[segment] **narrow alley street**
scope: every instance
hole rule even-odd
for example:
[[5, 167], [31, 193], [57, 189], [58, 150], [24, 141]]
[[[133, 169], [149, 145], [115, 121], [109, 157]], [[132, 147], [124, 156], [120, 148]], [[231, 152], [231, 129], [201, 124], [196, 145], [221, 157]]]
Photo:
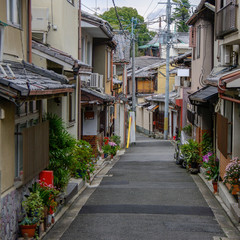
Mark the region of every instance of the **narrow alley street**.
[[[130, 147], [116, 162], [110, 163], [99, 173], [91, 184], [78, 198], [69, 210], [46, 236], [44, 240], [52, 240], [56, 239], [67, 240], [79, 239], [84, 240], [155, 240], [164, 239], [162, 240], [175, 239], [181, 240], [194, 239], [204, 240], [211, 239], [236, 239], [237, 233], [221, 207], [210, 192], [201, 182], [198, 176], [189, 174], [183, 169], [176, 165], [173, 159], [174, 147], [170, 141], [155, 140], [138, 135], [136, 145]], [[213, 210], [209, 207], [208, 203], [214, 206]], [[221, 219], [224, 219], [224, 225], [221, 226]], [[229, 236], [224, 235], [228, 232]]]

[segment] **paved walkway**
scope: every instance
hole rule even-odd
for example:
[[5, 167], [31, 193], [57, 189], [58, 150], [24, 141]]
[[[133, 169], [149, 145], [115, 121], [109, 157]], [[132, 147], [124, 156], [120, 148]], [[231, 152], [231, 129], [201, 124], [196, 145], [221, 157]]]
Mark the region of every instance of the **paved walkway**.
[[[227, 218], [221, 207], [206, 187], [205, 188], [198, 176], [193, 177], [174, 163], [173, 158], [174, 148], [171, 142], [150, 139], [138, 134], [136, 145], [130, 147], [126, 152], [118, 161], [112, 162], [104, 169], [99, 174], [88, 188], [82, 193], [78, 199], [69, 210], [44, 239], [51, 239], [72, 240], [76, 239], [87, 240], [171, 240], [185, 240], [192, 239], [196, 240], [225, 239], [225, 237], [233, 237], [230, 239], [237, 239], [237, 233]], [[212, 205], [212, 210], [208, 204]]]

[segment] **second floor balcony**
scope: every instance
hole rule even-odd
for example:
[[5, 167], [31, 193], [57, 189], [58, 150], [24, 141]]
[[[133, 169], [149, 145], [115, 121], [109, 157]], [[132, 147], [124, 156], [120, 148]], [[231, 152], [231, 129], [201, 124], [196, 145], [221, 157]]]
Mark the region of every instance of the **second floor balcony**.
[[237, 27], [237, 5], [232, 2], [230, 2], [230, 3], [220, 9], [216, 14], [216, 38], [219, 39], [224, 39], [222, 38], [228, 34], [229, 34], [238, 30]]

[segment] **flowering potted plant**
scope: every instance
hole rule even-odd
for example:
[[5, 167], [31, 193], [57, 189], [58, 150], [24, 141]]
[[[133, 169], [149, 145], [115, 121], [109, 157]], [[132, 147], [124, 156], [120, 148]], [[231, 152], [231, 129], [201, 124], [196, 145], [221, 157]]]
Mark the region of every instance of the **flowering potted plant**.
[[110, 157], [113, 158], [114, 154], [115, 156], [118, 149], [118, 146], [115, 142], [109, 141], [108, 144], [104, 144], [102, 148], [104, 153], [104, 154], [108, 154], [112, 156]]
[[219, 172], [219, 161], [217, 157], [211, 152], [209, 152], [203, 156], [203, 167], [206, 168], [206, 173], [205, 173], [208, 179], [208, 180], [212, 180], [216, 182], [218, 180]]
[[[229, 191], [233, 194], [236, 195], [238, 191], [239, 193], [240, 177], [240, 159], [238, 157], [234, 157], [226, 167], [226, 172], [224, 176], [224, 180], [223, 183], [226, 184], [228, 184], [227, 183], [231, 185], [231, 187]], [[234, 191], [234, 188], [238, 188], [238, 190]]]
[[217, 191], [217, 184], [219, 173], [219, 161], [215, 154], [214, 155], [211, 151], [204, 155], [202, 160], [203, 160], [202, 166], [206, 169], [206, 173], [205, 174], [208, 180], [212, 180], [213, 187], [214, 189], [214, 193], [218, 192]]

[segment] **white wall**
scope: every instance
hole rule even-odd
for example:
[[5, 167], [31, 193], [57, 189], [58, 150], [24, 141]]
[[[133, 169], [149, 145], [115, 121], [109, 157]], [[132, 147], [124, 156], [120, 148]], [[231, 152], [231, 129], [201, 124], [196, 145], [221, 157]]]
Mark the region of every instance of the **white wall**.
[[94, 107], [93, 112], [94, 110], [94, 119], [90, 120], [85, 120], [84, 117], [84, 112], [83, 115], [83, 120], [82, 118], [83, 126], [83, 133], [82, 133], [84, 136], [89, 135], [97, 135], [98, 131], [97, 132], [98, 128], [98, 120], [97, 113], [98, 115], [97, 107]]

